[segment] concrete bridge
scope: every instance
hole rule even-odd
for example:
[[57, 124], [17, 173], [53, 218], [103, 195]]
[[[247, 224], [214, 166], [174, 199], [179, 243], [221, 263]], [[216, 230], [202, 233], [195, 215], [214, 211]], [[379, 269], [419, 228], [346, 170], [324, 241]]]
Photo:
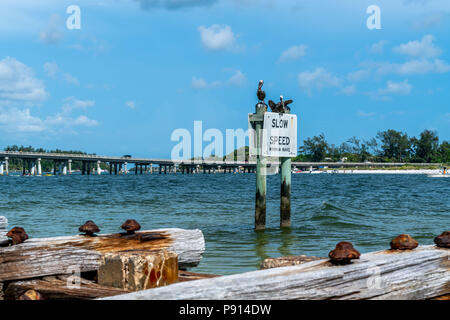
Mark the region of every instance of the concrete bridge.
[[[109, 164], [109, 174], [128, 173], [127, 164], [134, 164], [134, 174], [153, 173], [155, 168], [160, 173], [197, 173], [201, 170], [205, 173], [226, 172], [230, 173], [235, 171], [253, 173], [255, 173], [256, 161], [230, 161], [208, 160], [176, 160], [152, 158], [136, 158], [124, 156], [123, 157], [76, 154], [54, 153], [18, 152], [6, 151], [0, 151], [0, 175], [9, 173], [9, 160], [16, 159], [23, 161], [23, 174], [42, 175], [41, 161], [44, 159], [54, 161], [53, 172], [55, 174], [59, 173], [64, 175], [73, 173], [72, 166], [73, 161], [78, 161], [82, 163], [81, 174], [85, 174], [89, 175], [92, 171], [98, 174], [102, 172], [100, 165], [102, 163]], [[408, 164], [406, 163], [372, 163], [368, 162], [362, 163], [338, 162], [292, 162], [292, 168], [301, 170], [322, 167], [336, 168], [355, 167], [367, 168], [372, 167], [400, 167]], [[273, 168], [278, 173], [279, 161], [268, 161], [268, 166]], [[441, 164], [430, 164], [426, 163], [420, 164], [413, 164], [424, 166]]]

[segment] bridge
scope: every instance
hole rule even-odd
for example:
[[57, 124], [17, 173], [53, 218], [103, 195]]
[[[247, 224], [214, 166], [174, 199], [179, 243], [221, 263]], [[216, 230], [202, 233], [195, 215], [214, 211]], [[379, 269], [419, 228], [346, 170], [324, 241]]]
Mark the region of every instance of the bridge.
[[[100, 175], [102, 171], [100, 167], [101, 163], [109, 164], [109, 174], [128, 173], [127, 164], [134, 164], [134, 168], [135, 174], [153, 173], [155, 168], [160, 173], [198, 173], [201, 169], [204, 173], [227, 172], [229, 173], [238, 171], [242, 172], [255, 173], [256, 161], [185, 160], [176, 160], [152, 158], [136, 158], [125, 156], [120, 157], [114, 156], [89, 155], [83, 154], [22, 152], [9, 151], [0, 151], [0, 174], [9, 174], [9, 160], [14, 159], [20, 159], [23, 163], [23, 174], [42, 175], [41, 161], [44, 159], [54, 161], [53, 172], [56, 176], [57, 172], [64, 175], [72, 173], [72, 165], [73, 161], [77, 161], [81, 162], [81, 174], [91, 175], [91, 171]], [[374, 163], [366, 162], [362, 163], [342, 162], [292, 162], [292, 169], [310, 169], [322, 167], [335, 168], [343, 168], [398, 167], [407, 165], [410, 163]], [[267, 165], [278, 172], [279, 161], [268, 161]], [[436, 163], [432, 164], [428, 163], [414, 163], [413, 165], [418, 166], [441, 165]]]

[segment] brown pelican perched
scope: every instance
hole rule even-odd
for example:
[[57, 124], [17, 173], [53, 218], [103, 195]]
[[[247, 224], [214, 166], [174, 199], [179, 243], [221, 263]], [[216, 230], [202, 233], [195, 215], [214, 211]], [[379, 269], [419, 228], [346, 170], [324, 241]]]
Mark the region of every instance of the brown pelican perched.
[[286, 106], [294, 101], [292, 100], [283, 101], [283, 96], [280, 96], [280, 102], [279, 102], [276, 104], [271, 100], [268, 101], [270, 107], [272, 111], [273, 112], [282, 113], [289, 109], [290, 112], [290, 108]]
[[287, 106], [293, 102], [293, 100], [289, 100], [283, 101], [283, 96], [280, 96], [280, 101], [283, 108], [282, 110], [285, 111], [287, 110], [290, 111], [290, 107]]
[[264, 81], [262, 80], [260, 80], [258, 86], [257, 95], [258, 99], [260, 102], [264, 102], [265, 96], [266, 96], [265, 91], [262, 90], [262, 88]]

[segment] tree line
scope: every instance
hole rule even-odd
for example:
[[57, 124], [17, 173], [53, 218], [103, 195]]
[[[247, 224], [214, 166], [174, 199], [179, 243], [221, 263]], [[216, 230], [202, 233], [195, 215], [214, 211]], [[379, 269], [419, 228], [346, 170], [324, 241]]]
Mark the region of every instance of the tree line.
[[303, 145], [299, 149], [299, 155], [292, 160], [297, 161], [310, 161], [314, 162], [325, 161], [339, 161], [344, 160], [350, 162], [400, 162], [423, 163], [450, 163], [450, 141], [444, 141], [440, 143], [439, 138], [436, 132], [431, 130], [425, 130], [417, 137], [411, 137], [406, 133], [390, 129], [389, 130], [378, 132], [376, 137], [366, 140], [353, 137], [344, 142], [338, 146], [328, 143], [323, 133], [317, 136], [311, 137], [303, 141]]

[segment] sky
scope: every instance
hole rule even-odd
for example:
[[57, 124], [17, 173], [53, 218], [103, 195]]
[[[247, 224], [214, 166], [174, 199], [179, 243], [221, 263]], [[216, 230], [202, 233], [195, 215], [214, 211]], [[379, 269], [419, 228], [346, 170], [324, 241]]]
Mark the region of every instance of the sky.
[[[105, 155], [130, 154], [134, 156], [168, 158], [177, 142], [171, 141], [173, 131], [182, 127], [193, 133], [194, 121], [202, 121], [203, 132], [213, 127], [220, 130], [248, 128], [247, 116], [255, 110], [257, 82], [263, 78], [267, 99], [278, 101], [280, 95], [294, 100], [290, 108], [298, 117], [298, 142], [323, 132], [330, 143], [339, 144], [354, 136], [368, 140], [382, 130], [395, 129], [416, 136], [425, 129], [435, 130], [442, 140], [450, 140], [450, 2], [446, 0], [340, 0], [295, 1], [281, 0], [70, 0], [2, 0], [0, 4], [0, 148], [14, 144], [55, 149], [78, 150]], [[367, 28], [372, 13], [366, 9], [373, 4], [380, 7], [380, 28]], [[79, 7], [79, 20], [74, 18], [75, 11], [67, 10], [72, 4]]]

